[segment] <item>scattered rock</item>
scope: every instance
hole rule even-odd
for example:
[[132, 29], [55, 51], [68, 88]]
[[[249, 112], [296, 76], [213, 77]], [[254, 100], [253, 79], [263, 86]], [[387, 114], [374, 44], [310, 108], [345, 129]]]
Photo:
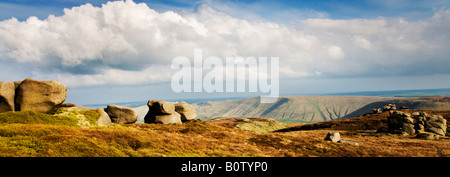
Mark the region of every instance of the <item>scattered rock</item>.
[[110, 126], [112, 122], [110, 117], [105, 110], [106, 109], [100, 108], [96, 110], [100, 113], [100, 116], [98, 120], [97, 121], [97, 125], [102, 126]]
[[391, 111], [396, 110], [396, 105], [394, 104], [389, 104], [384, 106], [383, 107], [383, 112]]
[[195, 119], [197, 116], [195, 109], [193, 106], [185, 102], [175, 103], [175, 111], [181, 115], [181, 120], [183, 121], [187, 121]]
[[14, 101], [15, 95], [15, 86], [13, 82], [0, 82], [0, 113], [10, 111], [14, 111], [15, 109]]
[[30, 110], [49, 114], [54, 114], [58, 108], [65, 100], [67, 96], [67, 89], [65, 85], [59, 82], [55, 81], [38, 81], [31, 79], [27, 78], [18, 85], [15, 94], [15, 110], [18, 111]]
[[410, 108], [406, 106], [402, 106], [398, 109], [402, 110], [406, 110]]
[[340, 138], [340, 134], [337, 132], [328, 132], [328, 133], [324, 140], [327, 141], [331, 141], [337, 143], [347, 144], [352, 145], [360, 145], [356, 142], [345, 140], [341, 140]]
[[382, 112], [381, 108], [376, 108], [372, 109], [373, 114], [381, 114]]
[[328, 141], [337, 142], [340, 140], [340, 134], [337, 132], [328, 132], [328, 133], [324, 140]]
[[106, 111], [110, 118], [113, 123], [126, 124], [134, 123], [136, 122], [138, 118], [138, 114], [131, 108], [121, 106], [117, 106], [117, 105], [112, 104], [107, 106]]

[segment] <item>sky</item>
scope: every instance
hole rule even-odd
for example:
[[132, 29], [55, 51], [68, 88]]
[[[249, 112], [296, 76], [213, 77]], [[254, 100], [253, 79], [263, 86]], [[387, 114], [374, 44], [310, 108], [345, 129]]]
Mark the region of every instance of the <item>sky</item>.
[[275, 1], [265, 0], [231, 1], [219, 0], [173, 0], [169, 1], [151, 0], [120, 1], [94, 0], [2, 0], [0, 4], [0, 81], [14, 81], [29, 78], [40, 80], [56, 80], [68, 85], [68, 97], [66, 101], [76, 104], [92, 104], [143, 101], [151, 99], [180, 99], [260, 96], [262, 93], [175, 93], [171, 88], [171, 78], [178, 71], [171, 68], [171, 61], [178, 56], [193, 58], [194, 49], [202, 49], [204, 57], [215, 56], [224, 59], [229, 56], [250, 57], [279, 57], [280, 95], [320, 94], [346, 92], [419, 89], [450, 88], [450, 0], [358, 0], [283, 0]]

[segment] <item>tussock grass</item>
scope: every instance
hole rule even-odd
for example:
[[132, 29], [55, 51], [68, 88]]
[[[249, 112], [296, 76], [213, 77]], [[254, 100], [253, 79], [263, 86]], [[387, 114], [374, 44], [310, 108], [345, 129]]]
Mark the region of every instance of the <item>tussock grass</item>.
[[[273, 157], [298, 156], [331, 157], [404, 156], [450, 156], [450, 138], [444, 137], [438, 140], [421, 140], [406, 136], [391, 136], [380, 134], [362, 134], [356, 131], [346, 130], [337, 130], [341, 135], [341, 139], [358, 142], [359, 146], [331, 142], [323, 140], [329, 130], [308, 130], [285, 132], [276, 132], [260, 133], [217, 125], [203, 121], [193, 121], [180, 124], [163, 125], [159, 124], [131, 124], [123, 125], [117, 124], [107, 127], [92, 126], [87, 128], [76, 125], [78, 120], [71, 120], [77, 116], [61, 116], [41, 114], [33, 112], [0, 113], [0, 157], [7, 157], [124, 157], [211, 157], [242, 157], [265, 156]], [[95, 118], [95, 112], [78, 113]]]
[[75, 126], [78, 122], [76, 118], [72, 116], [64, 116], [50, 115], [48, 114], [31, 111], [20, 111], [18, 112], [8, 112], [0, 113], [0, 124], [12, 124], [16, 123], [25, 124], [55, 124], [64, 125]]

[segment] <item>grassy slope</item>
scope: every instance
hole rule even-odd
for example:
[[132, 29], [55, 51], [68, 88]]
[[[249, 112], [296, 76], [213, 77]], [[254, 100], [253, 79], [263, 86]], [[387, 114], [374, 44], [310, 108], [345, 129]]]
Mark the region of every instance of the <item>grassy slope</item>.
[[[377, 130], [381, 128], [387, 128], [387, 119], [389, 112], [385, 112], [380, 114], [368, 114], [363, 116], [352, 118], [337, 120], [307, 124], [297, 126], [293, 126], [288, 128], [277, 130], [279, 132], [286, 132], [304, 130], [344, 130], [348, 131], [369, 130]], [[401, 111], [410, 113], [415, 112], [426, 112], [429, 114], [439, 114], [443, 116], [447, 121], [447, 136], [450, 136], [450, 111], [442, 110], [428, 110], [424, 111], [418, 110], [401, 110]]]
[[445, 137], [438, 140], [422, 140], [401, 136], [391, 136], [375, 134], [366, 134], [347, 128], [339, 130], [342, 139], [358, 142], [360, 146], [355, 146], [325, 141], [323, 139], [329, 130], [308, 130], [272, 133], [259, 133], [221, 126], [203, 121], [195, 121], [182, 124], [161, 125], [157, 124], [145, 124], [115, 125], [108, 127], [81, 127], [69, 115], [65, 121], [62, 116], [55, 120], [47, 119], [55, 117], [32, 112], [20, 112], [12, 113], [0, 113], [0, 156], [86, 156], [90, 157], [121, 156], [450, 156], [450, 139]]
[[265, 133], [274, 131], [290, 127], [287, 123], [282, 123], [273, 119], [267, 118], [217, 118], [215, 119], [207, 120], [207, 122], [214, 124], [232, 128], [236, 128], [244, 130], [246, 130], [254, 132]]

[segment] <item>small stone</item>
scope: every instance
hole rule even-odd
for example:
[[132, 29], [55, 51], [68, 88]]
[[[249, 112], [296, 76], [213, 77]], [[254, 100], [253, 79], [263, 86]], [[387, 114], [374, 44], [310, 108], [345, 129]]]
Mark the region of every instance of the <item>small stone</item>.
[[351, 141], [345, 140], [339, 140], [338, 143], [346, 144], [358, 146], [359, 144], [359, 143]]
[[340, 140], [340, 134], [337, 132], [328, 132], [328, 133], [324, 140], [328, 141], [337, 142]]

